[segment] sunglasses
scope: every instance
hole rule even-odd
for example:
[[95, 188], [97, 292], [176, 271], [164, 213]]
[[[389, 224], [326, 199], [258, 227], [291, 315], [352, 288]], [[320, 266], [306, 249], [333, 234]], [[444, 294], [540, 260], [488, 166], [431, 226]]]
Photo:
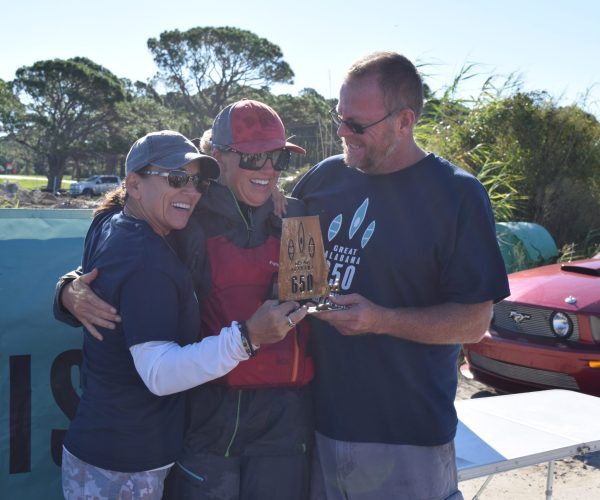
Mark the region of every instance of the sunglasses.
[[181, 170], [157, 171], [146, 170], [137, 172], [140, 174], [166, 177], [168, 182], [169, 186], [177, 189], [182, 188], [187, 185], [190, 180], [191, 180], [196, 190], [203, 195], [207, 194], [210, 183], [209, 179], [201, 175], [193, 175]]
[[336, 108], [330, 109], [330, 115], [335, 125], [339, 128], [343, 124], [354, 133], [360, 135], [364, 134], [367, 129], [382, 122], [390, 117], [399, 110], [389, 112], [382, 118], [376, 121], [366, 125], [363, 125], [353, 121], [354, 120], [345, 120], [340, 117], [337, 112]]
[[228, 147], [220, 147], [218, 148], [226, 152], [232, 152], [238, 154], [240, 157], [239, 167], [245, 170], [257, 171], [264, 167], [267, 161], [271, 160], [274, 170], [280, 172], [286, 170], [290, 164], [291, 152], [286, 149], [277, 150], [273, 151], [253, 154], [251, 153], [243, 153]]

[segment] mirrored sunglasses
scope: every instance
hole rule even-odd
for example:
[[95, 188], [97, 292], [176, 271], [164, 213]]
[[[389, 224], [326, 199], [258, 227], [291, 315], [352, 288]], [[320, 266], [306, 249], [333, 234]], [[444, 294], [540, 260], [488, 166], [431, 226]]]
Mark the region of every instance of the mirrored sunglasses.
[[239, 168], [247, 170], [257, 171], [264, 167], [267, 161], [271, 159], [274, 170], [281, 172], [287, 169], [289, 166], [291, 156], [291, 152], [286, 149], [277, 150], [273, 151], [253, 154], [249, 153], [243, 153], [228, 147], [218, 147], [224, 151], [236, 153], [240, 156]]
[[139, 174], [166, 177], [169, 185], [171, 187], [179, 189], [185, 186], [191, 181], [197, 191], [203, 195], [207, 193], [210, 183], [209, 179], [201, 175], [193, 175], [181, 170], [157, 171], [148, 170], [138, 171]]

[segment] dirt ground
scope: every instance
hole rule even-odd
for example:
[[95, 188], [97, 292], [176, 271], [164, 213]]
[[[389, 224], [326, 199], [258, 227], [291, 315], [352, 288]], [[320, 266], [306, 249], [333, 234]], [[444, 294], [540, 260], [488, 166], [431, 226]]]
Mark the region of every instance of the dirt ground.
[[99, 203], [100, 197], [88, 197], [82, 196], [76, 197], [72, 197], [68, 194], [55, 194], [37, 189], [33, 190], [21, 189], [15, 184], [4, 182], [0, 184], [0, 208], [95, 208]]
[[[583, 500], [600, 499], [600, 451], [583, 456], [579, 456], [555, 462], [553, 492], [553, 499], [558, 500]], [[497, 474], [491, 480], [479, 498], [483, 500], [528, 500], [545, 498], [547, 471], [547, 463]], [[0, 207], [5, 208], [93, 208], [99, 204], [99, 198], [78, 197], [74, 199], [67, 194], [60, 195], [39, 191], [20, 190], [14, 185], [0, 184]], [[460, 375], [457, 399], [469, 399], [473, 397], [486, 397], [495, 395], [494, 391], [489, 387]], [[475, 498], [486, 478], [479, 478], [461, 482], [459, 486], [466, 500]]]
[[[556, 500], [585, 500], [600, 499], [600, 451], [586, 455], [555, 461], [553, 491], [552, 498]], [[547, 463], [495, 474], [479, 497], [483, 500], [494, 500], [498, 499], [515, 500], [545, 499], [547, 472]], [[494, 391], [489, 387], [460, 375], [457, 399], [469, 399], [475, 397], [484, 397], [496, 395]], [[465, 499], [473, 499], [487, 478], [478, 478], [459, 483], [459, 487]]]

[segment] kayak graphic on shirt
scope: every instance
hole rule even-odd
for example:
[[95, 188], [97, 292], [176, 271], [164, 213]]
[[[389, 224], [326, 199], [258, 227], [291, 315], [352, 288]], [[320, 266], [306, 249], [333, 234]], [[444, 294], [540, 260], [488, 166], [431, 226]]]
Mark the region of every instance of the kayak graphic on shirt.
[[332, 241], [338, 233], [341, 228], [342, 222], [343, 219], [342, 214], [338, 214], [331, 222], [328, 229], [328, 241]]
[[[349, 229], [348, 235], [350, 240], [353, 238], [362, 225], [365, 219], [369, 203], [369, 199], [367, 197], [354, 213]], [[338, 214], [331, 222], [328, 228], [327, 237], [330, 242], [334, 239], [342, 228], [343, 216], [342, 214]], [[361, 248], [365, 247], [374, 233], [376, 225], [376, 221], [371, 221], [367, 227], [361, 238]]]
[[363, 235], [361, 239], [361, 248], [364, 248], [370, 239], [375, 230], [376, 222], [372, 221], [368, 226]]
[[352, 219], [349, 230], [349, 239], [351, 240], [354, 236], [360, 227], [365, 218], [369, 202], [367, 197], [356, 211]]
[[[348, 228], [348, 243], [334, 241], [342, 229], [344, 217], [342, 213], [335, 216], [329, 224], [327, 232], [328, 244], [325, 250], [325, 254], [329, 268], [330, 283], [339, 283], [341, 290], [346, 291], [350, 290], [353, 282], [359, 271], [361, 259], [361, 250], [365, 248], [374, 234], [376, 226], [376, 221], [372, 220], [361, 234], [360, 230], [365, 226], [369, 204], [369, 198], [365, 198], [355, 211]], [[360, 234], [360, 241], [351, 241]]]

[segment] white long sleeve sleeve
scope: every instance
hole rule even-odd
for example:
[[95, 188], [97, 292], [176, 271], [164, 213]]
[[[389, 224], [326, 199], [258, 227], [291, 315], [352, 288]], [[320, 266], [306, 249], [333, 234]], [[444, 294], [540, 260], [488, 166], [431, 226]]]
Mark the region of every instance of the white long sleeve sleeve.
[[217, 378], [223, 376], [237, 366], [239, 362], [248, 359], [248, 355], [245, 350], [241, 341], [241, 335], [235, 321], [230, 327], [224, 327], [218, 335], [205, 338], [201, 341], [181, 347], [175, 342], [152, 341], [134, 345], [130, 349], [136, 369], [142, 379], [150, 391], [159, 396], [167, 395], [183, 391]]

